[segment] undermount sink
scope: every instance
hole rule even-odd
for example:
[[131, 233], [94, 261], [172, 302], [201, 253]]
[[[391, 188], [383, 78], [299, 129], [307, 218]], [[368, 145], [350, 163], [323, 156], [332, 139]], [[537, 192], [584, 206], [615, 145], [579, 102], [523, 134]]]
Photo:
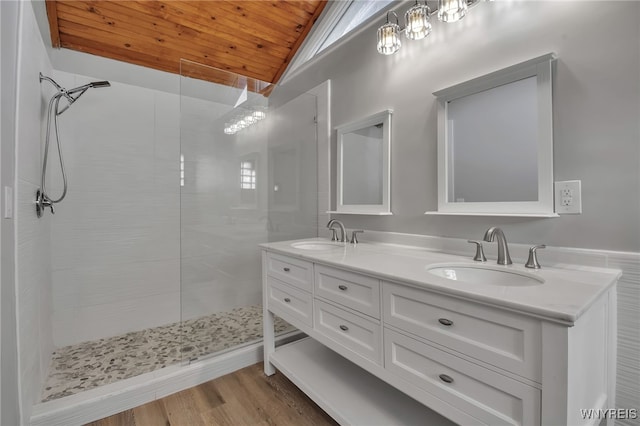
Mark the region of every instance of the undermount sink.
[[526, 286], [539, 285], [545, 283], [542, 278], [522, 272], [481, 265], [436, 265], [427, 268], [428, 272], [434, 275], [448, 279], [463, 282], [475, 284], [488, 284], [500, 286]]
[[320, 241], [304, 241], [302, 242], [292, 243], [291, 246], [296, 249], [317, 251], [338, 249], [343, 247], [343, 245], [339, 243]]

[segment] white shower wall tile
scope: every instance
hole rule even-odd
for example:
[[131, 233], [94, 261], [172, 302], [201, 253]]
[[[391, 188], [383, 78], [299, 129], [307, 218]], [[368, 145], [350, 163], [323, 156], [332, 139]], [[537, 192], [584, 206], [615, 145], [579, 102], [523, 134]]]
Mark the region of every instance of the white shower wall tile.
[[224, 312], [231, 309], [260, 304], [262, 297], [261, 286], [255, 280], [241, 281], [219, 278], [220, 279], [203, 282], [183, 285], [182, 290], [182, 315], [184, 320], [192, 319], [219, 312]]
[[73, 185], [73, 190], [85, 192], [96, 192], [101, 193], [110, 192], [115, 196], [123, 192], [131, 192], [140, 193], [153, 191], [153, 180], [154, 164], [152, 158], [138, 159], [128, 158], [121, 161], [115, 161], [104, 158], [93, 163], [85, 162], [79, 165], [70, 165], [67, 169], [69, 185]]
[[[179, 157], [179, 118], [175, 112], [176, 96], [111, 81], [111, 88], [90, 91], [83, 95], [82, 108], [72, 108], [63, 116], [68, 132], [64, 140], [70, 186], [68, 198], [59, 206], [52, 229], [53, 248], [51, 256], [53, 268], [54, 339], [56, 347], [178, 321], [179, 317], [180, 255]], [[61, 75], [70, 85], [78, 85], [98, 79], [81, 76]]]
[[52, 71], [31, 5], [27, 2], [20, 2], [19, 40], [17, 77], [16, 136], [15, 230], [16, 234], [16, 308], [18, 365], [20, 381], [19, 395], [21, 419], [29, 419], [32, 404], [37, 401], [41, 385], [44, 379], [53, 347], [51, 323], [51, 289], [49, 277], [51, 269], [50, 253], [50, 212], [42, 219], [37, 219], [33, 202], [36, 190], [40, 186], [41, 163], [41, 152], [44, 134], [44, 120], [48, 99], [56, 90], [47, 82], [39, 83], [39, 73], [50, 76]]
[[19, 51], [18, 88], [16, 119], [17, 117], [17, 134], [18, 142], [16, 147], [17, 165], [17, 177], [35, 184], [39, 183], [41, 171], [41, 149], [45, 125], [46, 107], [50, 97], [55, 93], [54, 87], [46, 81], [39, 83], [39, 73], [46, 75], [51, 75], [51, 67], [38, 29], [31, 10], [23, 10], [23, 25], [21, 29], [20, 39], [21, 47]]
[[53, 319], [54, 341], [56, 347], [65, 346], [81, 342], [102, 338], [180, 321], [180, 292], [174, 293], [166, 293], [132, 299], [124, 299], [114, 303], [80, 307], [67, 309], [54, 313]]
[[56, 213], [54, 217], [54, 226], [62, 232], [72, 232], [81, 230], [125, 228], [130, 228], [154, 226], [179, 226], [179, 203], [177, 194], [171, 194], [155, 191], [145, 193], [125, 192], [119, 194], [76, 191], [70, 191], [64, 201], [56, 206]]
[[175, 94], [160, 92], [154, 92], [155, 100], [154, 104], [155, 112], [155, 124], [154, 129], [155, 133], [154, 142], [154, 155], [156, 159], [170, 161], [176, 163], [179, 161], [180, 149], [180, 97]]
[[52, 230], [52, 260], [54, 270], [68, 269], [80, 266], [99, 265], [115, 265], [138, 262], [146, 262], [156, 260], [166, 260], [179, 258], [180, 249], [178, 244], [180, 229], [168, 229], [162, 225], [128, 228], [130, 227], [74, 230], [70, 232], [62, 227], [53, 225]]
[[77, 143], [112, 143], [112, 145], [103, 147], [96, 145], [96, 149], [117, 149], [126, 152], [131, 148], [125, 144], [119, 144], [118, 141], [123, 140], [135, 141], [133, 149], [149, 149], [153, 153], [154, 121], [154, 94], [152, 90], [111, 81], [111, 87], [107, 88], [90, 90], [83, 96], [81, 108], [73, 108], [75, 121], [85, 124], [76, 128]]
[[116, 267], [108, 265], [100, 265], [53, 271], [53, 286], [54, 292], [53, 305], [54, 313], [69, 308], [115, 303], [121, 300], [140, 298], [165, 293], [175, 293], [180, 291], [180, 263], [179, 259], [121, 264]]
[[[608, 253], [608, 267], [621, 269], [623, 274], [618, 284], [618, 343], [616, 401], [616, 406], [625, 409], [637, 409], [640, 392], [640, 341], [640, 292], [640, 253], [616, 253]], [[640, 424], [640, 419], [620, 420], [615, 424], [632, 426]]]
[[177, 205], [179, 206], [180, 182], [180, 165], [179, 156], [177, 155], [171, 160], [165, 160], [155, 159], [154, 164], [153, 178], [154, 184], [154, 192], [162, 194], [160, 195], [170, 194]]

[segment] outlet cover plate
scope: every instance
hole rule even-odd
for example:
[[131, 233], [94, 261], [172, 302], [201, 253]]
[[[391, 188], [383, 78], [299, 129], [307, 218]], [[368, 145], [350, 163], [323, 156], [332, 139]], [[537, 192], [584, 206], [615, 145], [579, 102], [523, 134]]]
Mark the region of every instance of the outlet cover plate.
[[557, 214], [582, 214], [581, 191], [581, 180], [572, 180], [570, 181], [559, 181], [555, 182], [555, 209]]

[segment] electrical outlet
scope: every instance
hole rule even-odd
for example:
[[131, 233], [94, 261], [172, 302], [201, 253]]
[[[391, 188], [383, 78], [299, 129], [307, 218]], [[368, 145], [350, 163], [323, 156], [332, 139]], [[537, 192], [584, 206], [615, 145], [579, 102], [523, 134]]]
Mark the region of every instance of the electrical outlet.
[[561, 214], [582, 214], [581, 197], [581, 180], [574, 180], [572, 181], [563, 181], [555, 182], [555, 199], [556, 213]]

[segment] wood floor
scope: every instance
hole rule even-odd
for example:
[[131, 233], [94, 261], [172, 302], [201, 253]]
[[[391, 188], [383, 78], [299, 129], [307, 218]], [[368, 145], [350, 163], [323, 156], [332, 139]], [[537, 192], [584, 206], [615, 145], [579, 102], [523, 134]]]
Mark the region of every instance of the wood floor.
[[285, 377], [280, 372], [270, 377], [264, 376], [262, 364], [260, 363], [192, 388], [92, 423], [86, 426], [201, 426], [228, 425], [233, 426], [252, 425], [337, 425], [332, 419]]

